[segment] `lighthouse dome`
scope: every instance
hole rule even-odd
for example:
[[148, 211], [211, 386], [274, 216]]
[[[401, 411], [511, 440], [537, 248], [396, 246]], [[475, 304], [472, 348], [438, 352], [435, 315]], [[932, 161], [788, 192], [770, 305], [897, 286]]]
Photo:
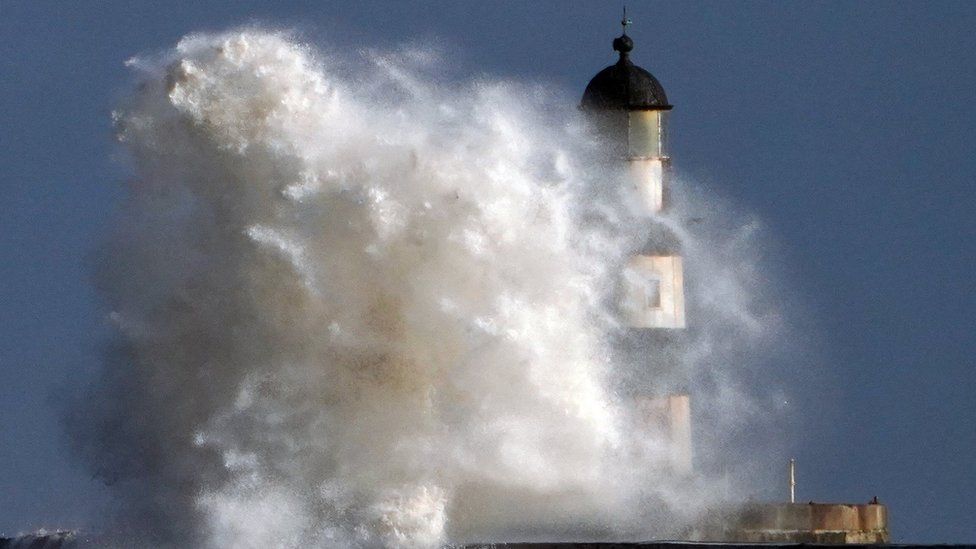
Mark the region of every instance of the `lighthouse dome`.
[[648, 71], [632, 63], [628, 56], [633, 47], [633, 40], [624, 34], [613, 41], [613, 49], [621, 54], [617, 63], [602, 70], [591, 79], [582, 96], [581, 107], [587, 110], [670, 110], [672, 106], [668, 102], [665, 92], [659, 81]]

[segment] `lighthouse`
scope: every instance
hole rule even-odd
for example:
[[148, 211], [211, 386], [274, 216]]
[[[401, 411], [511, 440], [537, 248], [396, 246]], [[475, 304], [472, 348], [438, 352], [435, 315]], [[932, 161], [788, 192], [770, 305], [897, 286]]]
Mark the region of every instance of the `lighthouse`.
[[[627, 176], [623, 183], [630, 186], [638, 211], [642, 212], [649, 239], [644, 245], [634, 250], [620, 274], [621, 289], [618, 310], [621, 322], [626, 328], [614, 347], [617, 359], [636, 367], [641, 381], [628, 384], [636, 408], [649, 435], [667, 442], [666, 461], [676, 473], [688, 474], [692, 468], [692, 444], [690, 416], [690, 398], [686, 390], [675, 386], [685, 316], [683, 264], [678, 239], [654, 219], [668, 208], [671, 166], [667, 140], [668, 120], [672, 107], [661, 84], [651, 73], [632, 62], [633, 41], [626, 31], [631, 22], [625, 14], [622, 21], [623, 33], [611, 43], [619, 57], [617, 62], [596, 74], [585, 88], [580, 105], [600, 133], [611, 161], [624, 164]], [[654, 383], [667, 378], [668, 383]]]

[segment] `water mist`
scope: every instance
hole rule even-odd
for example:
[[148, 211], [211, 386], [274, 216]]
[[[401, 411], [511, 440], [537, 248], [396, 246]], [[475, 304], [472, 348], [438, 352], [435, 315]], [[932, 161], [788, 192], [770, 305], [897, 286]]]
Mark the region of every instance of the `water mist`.
[[[710, 501], [712, 481], [673, 478], [656, 450], [663, 443], [641, 435], [614, 381], [640, 365], [610, 364], [608, 342], [617, 326], [610, 304], [619, 267], [644, 233], [630, 208], [622, 169], [603, 162], [599, 143], [571, 104], [512, 82], [437, 83], [426, 75], [426, 51], [371, 56], [354, 71], [281, 33], [247, 30], [185, 37], [171, 52], [129, 62], [140, 78], [138, 88], [114, 115], [119, 138], [130, 153], [134, 173], [112, 234], [100, 252], [97, 279], [116, 334], [100, 377], [72, 419], [74, 440], [95, 473], [117, 493], [119, 508], [105, 529], [129, 545], [223, 547], [433, 547], [454, 543], [535, 539], [626, 538], [674, 535]], [[748, 406], [730, 376], [700, 365], [721, 345], [744, 346], [767, 332], [768, 319], [752, 310], [748, 270], [714, 266], [723, 259], [706, 240], [695, 240], [681, 221], [694, 199], [660, 220], [673, 226], [689, 250], [689, 265], [702, 279], [687, 300], [722, 293], [698, 306], [711, 319], [676, 367], [692, 371], [712, 387], [714, 415], [734, 424]]]

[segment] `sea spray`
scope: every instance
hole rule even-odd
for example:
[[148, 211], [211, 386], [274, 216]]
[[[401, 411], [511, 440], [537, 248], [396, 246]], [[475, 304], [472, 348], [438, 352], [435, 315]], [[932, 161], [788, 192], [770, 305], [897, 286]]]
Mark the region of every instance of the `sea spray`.
[[111, 237], [100, 252], [98, 282], [118, 334], [101, 375], [72, 421], [76, 442], [98, 477], [113, 487], [121, 504], [114, 527], [150, 546], [255, 547], [435, 547], [449, 542], [669, 535], [706, 502], [696, 482], [671, 476], [659, 447], [632, 424], [627, 400], [613, 392], [616, 370], [641, 366], [610, 364], [615, 277], [629, 250], [647, 236], [629, 208], [624, 175], [600, 155], [600, 144], [569, 104], [554, 118], [551, 98], [526, 85], [488, 81], [450, 85], [424, 74], [423, 52], [368, 56], [369, 65], [352, 70], [277, 32], [247, 30], [189, 36], [160, 57], [131, 60], [140, 77], [137, 92], [114, 114], [119, 138], [131, 153], [134, 175]]

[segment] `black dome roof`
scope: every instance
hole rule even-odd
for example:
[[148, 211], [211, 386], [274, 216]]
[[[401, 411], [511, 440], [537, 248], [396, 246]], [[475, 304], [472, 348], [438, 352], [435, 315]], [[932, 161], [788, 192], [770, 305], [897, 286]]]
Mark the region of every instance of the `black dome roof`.
[[633, 48], [633, 40], [624, 34], [613, 41], [613, 49], [621, 53], [617, 64], [607, 67], [594, 76], [585, 89], [581, 102], [581, 107], [588, 110], [668, 110], [673, 107], [669, 104], [663, 87], [653, 75], [644, 69], [633, 64], [629, 58], [629, 53]]

